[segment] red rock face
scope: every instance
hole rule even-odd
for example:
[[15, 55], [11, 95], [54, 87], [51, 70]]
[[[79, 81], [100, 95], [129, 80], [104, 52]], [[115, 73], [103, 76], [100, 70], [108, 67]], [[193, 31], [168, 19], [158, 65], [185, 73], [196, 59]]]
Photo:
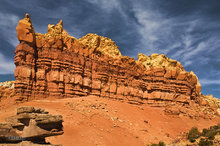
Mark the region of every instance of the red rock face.
[[[194, 73], [185, 71], [179, 62], [169, 59], [164, 55], [153, 55], [148, 58], [140, 54], [138, 62], [131, 58], [126, 56], [122, 56], [114, 42], [109, 39], [93, 34], [89, 34], [78, 40], [73, 37], [69, 36], [67, 32], [63, 29], [61, 20], [57, 25], [48, 25], [48, 34], [43, 34], [35, 33], [28, 14], [24, 19], [20, 21], [17, 27], [17, 35], [20, 42], [15, 51], [15, 63], [16, 67], [15, 72], [15, 79], [16, 77], [15, 88], [17, 97], [17, 101], [25, 101], [53, 96], [64, 98], [79, 96], [94, 95], [102, 97], [124, 100], [134, 103], [144, 103], [155, 104], [163, 106], [169, 103], [189, 104], [193, 102], [201, 102], [200, 94], [201, 87], [197, 78]], [[159, 66], [155, 65], [155, 60], [161, 62]]]

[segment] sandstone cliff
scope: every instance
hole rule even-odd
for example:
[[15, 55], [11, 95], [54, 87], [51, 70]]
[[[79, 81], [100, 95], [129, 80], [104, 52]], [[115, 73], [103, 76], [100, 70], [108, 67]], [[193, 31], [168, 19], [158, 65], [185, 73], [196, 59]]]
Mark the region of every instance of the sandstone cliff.
[[[177, 106], [195, 107], [199, 111], [198, 106], [204, 103], [201, 92], [201, 86], [196, 75], [192, 72], [186, 72], [180, 62], [168, 58], [164, 55], [153, 54], [148, 57], [143, 54], [138, 54], [138, 60], [126, 56], [122, 56], [118, 48], [111, 39], [99, 36], [95, 34], [89, 34], [79, 39], [70, 36], [63, 28], [63, 22], [61, 21], [56, 25], [48, 25], [48, 32], [45, 34], [35, 33], [30, 17], [27, 13], [25, 18], [19, 21], [17, 28], [17, 35], [20, 42], [15, 51], [15, 63], [16, 67], [15, 72], [15, 86], [17, 101], [24, 101], [53, 96], [67, 98], [77, 96], [94, 95], [104, 97], [117, 99], [139, 104], [146, 103], [156, 106], [167, 106], [171, 107], [168, 111], [172, 108], [173, 103]], [[215, 113], [218, 108], [207, 108], [206, 111]], [[209, 104], [203, 105], [209, 107]]]

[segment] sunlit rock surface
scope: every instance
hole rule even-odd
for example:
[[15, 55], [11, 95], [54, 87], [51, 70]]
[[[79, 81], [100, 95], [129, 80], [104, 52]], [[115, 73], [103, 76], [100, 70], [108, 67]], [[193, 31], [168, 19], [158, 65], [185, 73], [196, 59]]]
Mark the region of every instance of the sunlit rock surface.
[[[203, 101], [201, 90], [201, 86], [196, 75], [192, 72], [186, 72], [180, 62], [170, 59], [164, 55], [152, 54], [149, 57], [143, 54], [138, 54], [138, 60], [126, 56], [122, 56], [117, 46], [111, 39], [93, 34], [89, 34], [79, 39], [70, 36], [63, 28], [63, 24], [62, 20], [56, 25], [48, 25], [48, 33], [45, 34], [35, 33], [28, 13], [24, 19], [20, 20], [17, 27], [17, 35], [20, 42], [15, 51], [15, 63], [16, 67], [15, 72], [15, 88], [17, 101], [26, 101], [34, 99], [51, 97], [68, 98], [79, 96], [94, 95], [102, 97], [118, 99], [138, 104], [146, 103], [155, 106], [169, 106], [169, 112], [172, 108], [173, 104], [180, 107], [185, 106], [198, 109], [197, 105], [202, 106], [211, 106]], [[216, 108], [206, 111], [216, 113]]]

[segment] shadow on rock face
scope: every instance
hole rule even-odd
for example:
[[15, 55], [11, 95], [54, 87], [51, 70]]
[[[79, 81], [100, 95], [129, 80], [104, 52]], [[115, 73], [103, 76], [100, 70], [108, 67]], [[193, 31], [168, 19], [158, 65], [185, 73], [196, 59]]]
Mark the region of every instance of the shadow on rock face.
[[48, 143], [46, 143], [45, 138], [48, 137], [52, 136], [61, 135], [64, 133], [63, 130], [63, 124], [62, 126], [63, 119], [61, 115], [52, 115], [43, 109], [31, 107], [19, 107], [17, 110], [17, 115], [6, 118], [6, 123], [0, 123], [0, 144], [3, 143], [12, 144], [12, 143], [20, 145], [20, 144], [25, 143], [30, 143], [30, 145], [37, 144], [46, 144], [51, 145]]

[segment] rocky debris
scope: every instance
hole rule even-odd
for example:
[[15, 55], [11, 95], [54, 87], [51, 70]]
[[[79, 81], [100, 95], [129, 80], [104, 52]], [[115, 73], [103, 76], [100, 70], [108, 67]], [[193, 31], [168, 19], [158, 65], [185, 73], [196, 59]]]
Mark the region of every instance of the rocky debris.
[[56, 25], [48, 25], [48, 33], [45, 34], [35, 33], [28, 13], [23, 20], [19, 21], [17, 28], [17, 35], [20, 43], [16, 48], [14, 61], [16, 66], [15, 73], [15, 82], [16, 98], [17, 102], [27, 101], [34, 99], [50, 97], [69, 98], [77, 96], [83, 96], [92, 95], [127, 101], [136, 104], [142, 104], [146, 103], [151, 105], [164, 107], [173, 103], [181, 105], [201, 104], [202, 95], [201, 92], [201, 86], [196, 75], [192, 72], [186, 72], [181, 64], [177, 61], [168, 58], [164, 55], [153, 54], [148, 57], [142, 54], [138, 54], [138, 60], [126, 56], [122, 56], [118, 48], [112, 40], [95, 34], [89, 34], [77, 40], [77, 39], [69, 35], [63, 28], [63, 20]]
[[6, 82], [2, 82], [1, 81], [0, 86], [8, 87], [9, 88], [14, 88], [14, 82], [16, 81], [7, 81]]
[[218, 109], [210, 106], [200, 106], [199, 104], [191, 103], [191, 105], [183, 105], [179, 104], [171, 105], [166, 105], [164, 109], [164, 113], [167, 115], [176, 116], [185, 116], [189, 117], [193, 119], [199, 120], [199, 118], [210, 119], [214, 118], [212, 117], [214, 116], [218, 116]]
[[161, 67], [165, 69], [169, 69], [178, 70], [184, 71], [184, 69], [180, 62], [179, 62], [175, 60], [169, 59], [171, 58], [166, 57], [166, 55], [160, 54], [162, 55], [157, 54], [153, 54], [149, 56], [149, 57], [143, 54], [138, 54], [138, 58], [137, 62], [142, 63], [146, 68], [150, 68], [157, 67], [155, 68]]
[[[0, 142], [0, 146], [44, 146], [46, 145], [44, 144], [37, 144], [30, 141], [22, 141], [22, 142], [14, 144], [1, 144]], [[46, 146], [61, 146], [63, 145], [58, 145], [48, 144]]]
[[202, 96], [202, 100], [203, 99], [201, 103], [201, 105], [206, 105], [204, 106], [208, 105], [217, 106], [215, 107], [220, 108], [220, 99], [213, 97], [213, 95], [205, 95], [207, 96]]
[[19, 107], [17, 110], [17, 115], [6, 118], [6, 123], [0, 123], [0, 143], [17, 143], [19, 146], [19, 143], [25, 141], [38, 144], [46, 144], [45, 139], [47, 137], [59, 135], [61, 135], [64, 133], [62, 124], [63, 120], [61, 115], [54, 115], [48, 114], [48, 112], [44, 110], [39, 108], [29, 107]]
[[98, 101], [95, 102], [97, 103], [93, 103], [89, 100], [80, 100], [76, 102], [67, 102], [65, 105], [65, 107], [68, 107], [72, 110], [74, 110], [78, 112], [84, 116], [84, 117], [88, 117], [90, 118], [97, 115], [107, 118], [105, 119], [110, 119], [111, 121], [118, 122], [123, 122], [125, 121], [121, 119], [116, 115], [117, 111], [111, 108], [105, 103]]
[[99, 36], [96, 34], [92, 34], [90, 33], [85, 36], [84, 36], [78, 40], [81, 43], [88, 48], [90, 49], [88, 50], [92, 50], [92, 53], [97, 53], [99, 52], [103, 54], [107, 54], [109, 56], [114, 58], [118, 58], [122, 57], [121, 52], [119, 50], [117, 45], [110, 39], [106, 37]]
[[8, 82], [4, 82], [0, 83], [0, 101], [3, 99], [10, 98], [15, 96], [14, 83], [14, 81], [6, 81]]
[[175, 107], [167, 107], [165, 108], [165, 112], [166, 114], [175, 115], [179, 115], [180, 113], [180, 109], [179, 109]]
[[[88, 99], [87, 101], [83, 100], [81, 100], [77, 102], [68, 102], [64, 105], [66, 106], [71, 108], [71, 109], [76, 111], [87, 117], [91, 117], [98, 114], [109, 117], [109, 114], [111, 114], [107, 111], [111, 111], [111, 110], [107, 108], [107, 104], [105, 104], [101, 102], [97, 101], [97, 103], [91, 103]], [[103, 112], [101, 111], [105, 111], [103, 115]]]

